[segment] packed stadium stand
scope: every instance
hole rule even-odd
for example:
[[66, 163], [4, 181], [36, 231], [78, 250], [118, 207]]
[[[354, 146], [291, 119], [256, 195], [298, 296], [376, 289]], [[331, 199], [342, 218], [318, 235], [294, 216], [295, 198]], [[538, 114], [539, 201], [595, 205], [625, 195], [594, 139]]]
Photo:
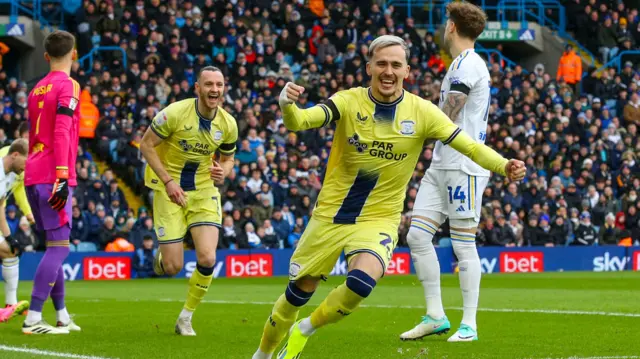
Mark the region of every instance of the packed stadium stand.
[[[404, 89], [437, 103], [440, 83], [452, 59], [439, 48], [445, 1], [355, 1], [187, 0], [113, 1], [61, 1], [62, 8], [55, 12], [50, 4], [30, 6], [0, 1], [12, 23], [0, 28], [0, 142], [7, 145], [24, 119], [28, 88], [45, 70], [27, 61], [43, 61], [23, 50], [19, 32], [37, 39], [55, 26], [75, 32], [80, 59], [71, 74], [83, 87], [81, 99], [83, 150], [77, 165], [80, 183], [75, 198], [72, 240], [76, 250], [130, 250], [141, 247], [146, 239], [155, 239], [149, 192], [142, 183], [145, 161], [138, 145], [155, 114], [172, 102], [193, 96], [194, 79], [200, 68], [211, 64], [223, 70], [227, 81], [225, 108], [238, 120], [239, 139], [235, 171], [222, 185], [224, 219], [218, 248], [294, 248], [307, 223], [324, 178], [334, 130], [290, 132], [283, 125], [276, 97], [288, 80], [306, 87], [298, 106], [306, 108], [322, 102], [338, 90], [367, 85], [367, 44], [380, 34], [397, 34], [410, 44], [412, 70]], [[523, 183], [510, 183], [495, 175], [484, 194], [482, 220], [476, 239], [479, 246], [631, 245], [640, 241], [639, 169], [640, 83], [640, 20], [637, 0], [617, 1], [594, 0], [532, 1], [485, 0], [476, 2], [487, 10], [490, 20], [476, 51], [486, 56], [492, 79], [487, 143], [502, 154], [525, 161], [529, 172]], [[432, 158], [432, 145], [425, 148], [408, 187], [399, 245], [406, 246], [406, 234], [419, 183]], [[33, 241], [33, 250], [42, 249], [42, 243], [16, 208], [8, 206], [8, 218], [16, 235]], [[449, 243], [446, 223], [433, 241], [443, 246]], [[24, 18], [37, 24], [16, 27]]]

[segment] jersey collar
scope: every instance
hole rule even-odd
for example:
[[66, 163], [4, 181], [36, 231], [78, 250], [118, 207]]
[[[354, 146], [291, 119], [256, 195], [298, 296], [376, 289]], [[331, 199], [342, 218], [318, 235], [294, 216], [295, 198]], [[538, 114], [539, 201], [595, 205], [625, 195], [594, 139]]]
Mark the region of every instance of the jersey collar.
[[209, 119], [204, 116], [199, 112], [198, 107], [198, 103], [199, 99], [197, 97], [195, 100], [195, 109], [196, 113], [201, 120], [209, 121], [210, 122], [214, 120], [218, 113], [218, 109], [217, 108], [213, 118], [214, 119]]
[[198, 98], [196, 98], [195, 101], [195, 110], [197, 115], [199, 119], [199, 128], [203, 130], [205, 130], [209, 132], [211, 131], [211, 124], [213, 120], [214, 120], [216, 116], [217, 118], [218, 110], [217, 108], [213, 119], [209, 119], [205, 117], [199, 112], [198, 107]]
[[379, 101], [373, 97], [371, 86], [370, 88], [369, 86], [368, 93], [369, 99], [377, 105], [382, 106], [395, 106], [401, 102], [403, 100], [405, 91], [403, 90], [400, 97], [394, 101], [392, 102], [385, 102]]

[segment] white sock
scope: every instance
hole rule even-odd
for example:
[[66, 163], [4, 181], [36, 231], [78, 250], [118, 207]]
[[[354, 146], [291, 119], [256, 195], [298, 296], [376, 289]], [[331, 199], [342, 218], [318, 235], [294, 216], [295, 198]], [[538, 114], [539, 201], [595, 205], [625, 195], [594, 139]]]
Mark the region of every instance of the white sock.
[[63, 324], [67, 324], [69, 323], [71, 319], [67, 310], [66, 307], [62, 309], [57, 311], [57, 321], [59, 321], [63, 323]]
[[2, 268], [2, 275], [5, 282], [5, 303], [11, 305], [17, 304], [17, 292], [19, 277], [19, 258], [15, 257], [16, 258], [11, 258], [3, 259]]
[[41, 321], [42, 319], [42, 313], [37, 311], [29, 310], [25, 321], [28, 325], [32, 325], [37, 323]]
[[181, 318], [191, 319], [193, 314], [193, 311], [190, 311], [184, 308], [183, 308], [179, 316]]
[[304, 336], [310, 336], [314, 334], [316, 330], [312, 325], [311, 322], [310, 317], [308, 317], [304, 319], [299, 323], [299, 328], [301, 332]]
[[432, 242], [433, 235], [429, 232], [414, 228], [411, 228], [407, 237], [407, 241], [411, 249], [411, 254], [417, 276], [422, 284], [427, 307], [427, 314], [434, 319], [442, 319], [445, 315], [441, 298], [440, 277], [440, 268], [439, 261]]
[[274, 353], [266, 353], [258, 349], [256, 352], [252, 357], [252, 359], [271, 359], [273, 354]]
[[462, 323], [471, 327], [472, 329], [477, 330], [476, 319], [481, 278], [481, 266], [476, 247], [474, 242], [453, 241], [453, 245], [454, 251], [459, 260], [459, 273], [460, 287], [462, 291], [463, 301], [463, 314]]

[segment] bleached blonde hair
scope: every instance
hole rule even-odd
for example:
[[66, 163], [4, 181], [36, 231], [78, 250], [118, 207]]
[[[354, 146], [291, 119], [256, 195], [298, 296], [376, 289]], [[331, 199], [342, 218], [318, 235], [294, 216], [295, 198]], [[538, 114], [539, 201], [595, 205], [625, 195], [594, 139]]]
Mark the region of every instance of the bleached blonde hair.
[[393, 46], [401, 46], [405, 52], [405, 57], [408, 64], [410, 57], [410, 51], [405, 41], [401, 38], [397, 36], [393, 35], [383, 35], [373, 40], [368, 49], [368, 60], [370, 60], [378, 50]]

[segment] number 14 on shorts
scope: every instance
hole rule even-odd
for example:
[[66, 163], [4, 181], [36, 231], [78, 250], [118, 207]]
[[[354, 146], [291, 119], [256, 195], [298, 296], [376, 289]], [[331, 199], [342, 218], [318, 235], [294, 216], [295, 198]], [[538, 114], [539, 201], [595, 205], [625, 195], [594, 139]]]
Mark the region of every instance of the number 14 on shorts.
[[455, 187], [455, 191], [451, 186], [447, 186], [448, 192], [449, 201], [451, 204], [455, 200], [459, 200], [461, 204], [462, 203], [465, 203], [466, 197], [464, 191], [463, 191], [461, 186], [459, 186]]

